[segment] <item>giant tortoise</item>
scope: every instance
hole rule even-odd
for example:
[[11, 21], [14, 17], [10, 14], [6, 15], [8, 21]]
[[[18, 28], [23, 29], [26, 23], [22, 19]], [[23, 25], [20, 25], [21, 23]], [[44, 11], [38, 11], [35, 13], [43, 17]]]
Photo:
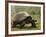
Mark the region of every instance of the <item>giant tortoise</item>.
[[19, 11], [21, 12], [17, 12], [15, 18], [14, 16], [15, 20], [13, 22], [13, 27], [17, 27], [15, 26], [19, 24], [21, 29], [23, 27], [24, 27], [25, 24], [27, 24], [31, 23], [33, 25], [30, 27], [36, 27], [36, 23], [34, 23], [38, 20], [32, 19], [32, 16], [30, 15], [25, 11]]

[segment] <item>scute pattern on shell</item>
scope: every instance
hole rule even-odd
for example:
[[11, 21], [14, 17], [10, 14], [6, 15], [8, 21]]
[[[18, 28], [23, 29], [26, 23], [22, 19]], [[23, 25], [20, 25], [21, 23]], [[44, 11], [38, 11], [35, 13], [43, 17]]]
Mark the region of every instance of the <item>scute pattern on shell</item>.
[[25, 11], [21, 11], [17, 13], [16, 14], [15, 18], [17, 19], [14, 20], [19, 20], [19, 21], [24, 19], [28, 16], [31, 16]]

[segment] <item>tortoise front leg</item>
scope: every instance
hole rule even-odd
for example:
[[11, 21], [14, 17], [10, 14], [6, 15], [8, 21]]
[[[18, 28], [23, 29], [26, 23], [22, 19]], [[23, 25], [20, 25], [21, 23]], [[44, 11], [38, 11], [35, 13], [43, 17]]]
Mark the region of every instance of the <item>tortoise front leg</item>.
[[36, 27], [36, 23], [33, 21], [31, 22], [32, 26], [30, 27]]

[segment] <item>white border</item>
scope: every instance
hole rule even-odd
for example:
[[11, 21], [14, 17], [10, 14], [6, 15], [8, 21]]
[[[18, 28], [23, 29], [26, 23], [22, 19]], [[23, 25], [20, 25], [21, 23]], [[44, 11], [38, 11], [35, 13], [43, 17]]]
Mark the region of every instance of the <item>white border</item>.
[[[21, 34], [28, 33], [36, 33], [41, 32], [39, 33], [43, 32], [43, 5], [35, 4], [24, 4], [20, 3], [22, 4], [18, 3], [9, 3], [8, 6], [8, 13], [9, 11], [8, 18], [8, 34], [19, 34], [23, 33]], [[41, 7], [41, 30], [37, 30], [25, 31], [11, 31], [11, 5], [22, 6], [30, 6]]]

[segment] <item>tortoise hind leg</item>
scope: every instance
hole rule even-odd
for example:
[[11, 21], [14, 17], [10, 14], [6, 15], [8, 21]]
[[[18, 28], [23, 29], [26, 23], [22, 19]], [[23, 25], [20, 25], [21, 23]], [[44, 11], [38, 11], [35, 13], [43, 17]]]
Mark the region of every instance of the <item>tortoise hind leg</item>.
[[21, 28], [23, 28], [25, 24], [25, 22], [23, 22], [20, 27]]
[[21, 24], [20, 28], [23, 28], [25, 24]]
[[17, 24], [18, 23], [14, 22], [12, 27], [15, 28]]

